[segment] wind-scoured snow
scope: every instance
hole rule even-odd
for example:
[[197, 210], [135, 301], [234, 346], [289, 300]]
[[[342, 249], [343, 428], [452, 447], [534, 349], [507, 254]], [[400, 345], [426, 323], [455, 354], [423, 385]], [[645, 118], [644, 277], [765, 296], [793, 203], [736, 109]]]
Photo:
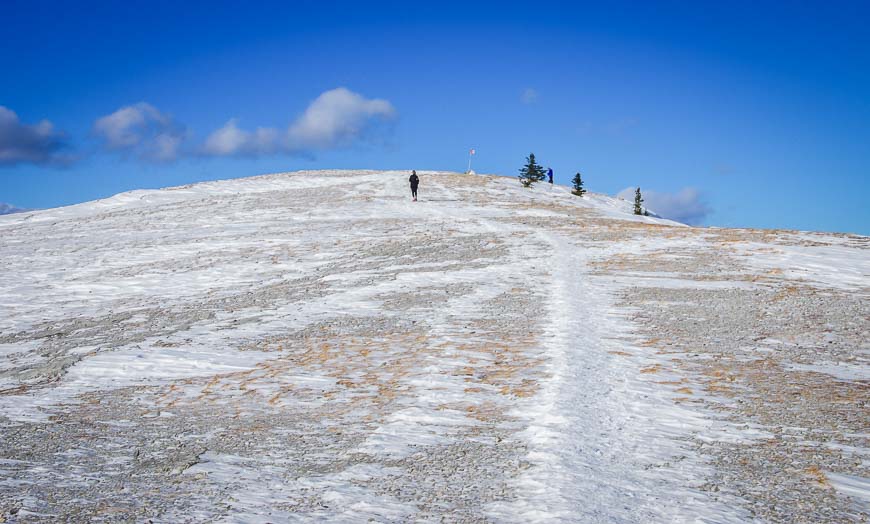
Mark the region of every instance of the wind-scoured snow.
[[[264, 522], [304, 521], [615, 522], [738, 522], [756, 519], [789, 520], [792, 497], [813, 503], [801, 514], [818, 522], [866, 518], [868, 439], [857, 430], [867, 415], [869, 245], [865, 237], [691, 228], [665, 219], [631, 215], [632, 203], [602, 195], [573, 196], [567, 188], [542, 184], [527, 190], [512, 178], [421, 171], [420, 202], [411, 202], [405, 171], [306, 171], [124, 193], [95, 202], [0, 217], [0, 516], [8, 521], [113, 520]], [[781, 387], [794, 378], [825, 390], [815, 409]], [[768, 464], [788, 487], [774, 493], [758, 483], [747, 457], [758, 467]], [[790, 460], [794, 472], [775, 467]]]

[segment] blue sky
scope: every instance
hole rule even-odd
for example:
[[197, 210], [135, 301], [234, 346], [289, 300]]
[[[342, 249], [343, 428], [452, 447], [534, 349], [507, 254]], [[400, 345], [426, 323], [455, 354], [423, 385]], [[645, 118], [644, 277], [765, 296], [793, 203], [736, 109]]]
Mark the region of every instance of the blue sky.
[[592, 191], [614, 194], [637, 185], [670, 216], [706, 225], [792, 228], [870, 233], [870, 208], [864, 201], [870, 189], [870, 35], [862, 25], [870, 14], [868, 2], [739, 2], [452, 3], [291, 2], [6, 2], [3, 8], [4, 39], [0, 39], [0, 202], [23, 208], [53, 207], [103, 197], [125, 190], [299, 169], [344, 168], [465, 170], [468, 148], [476, 148], [475, 171], [514, 175], [530, 151], [555, 170], [557, 183], [567, 184], [578, 169]]

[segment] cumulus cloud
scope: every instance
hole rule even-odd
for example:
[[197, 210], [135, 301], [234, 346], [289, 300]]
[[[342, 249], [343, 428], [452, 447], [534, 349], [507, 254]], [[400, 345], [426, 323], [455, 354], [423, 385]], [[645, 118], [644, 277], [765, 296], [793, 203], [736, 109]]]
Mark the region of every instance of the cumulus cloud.
[[312, 102], [300, 118], [289, 127], [288, 136], [291, 146], [299, 148], [329, 148], [343, 145], [348, 142], [359, 138], [375, 120], [393, 118], [397, 112], [388, 101], [380, 99], [368, 99], [345, 88], [337, 88], [323, 93]]
[[33, 126], [22, 123], [16, 113], [4, 106], [0, 106], [0, 166], [13, 166], [20, 163], [51, 164], [58, 165], [66, 164], [72, 161], [72, 157], [62, 153], [68, 146], [64, 133], [55, 130], [53, 124], [47, 120], [43, 120]]
[[218, 156], [235, 155], [250, 155], [271, 153], [280, 149], [281, 142], [280, 138], [281, 134], [277, 129], [269, 128], [259, 128], [252, 132], [244, 131], [237, 126], [238, 119], [230, 119], [225, 125], [212, 133], [206, 140], [202, 148], [205, 154]]
[[636, 127], [638, 123], [636, 119], [629, 117], [616, 119], [603, 125], [603, 129], [605, 133], [613, 135], [621, 135], [627, 131]]
[[731, 164], [725, 163], [718, 163], [713, 168], [715, 173], [719, 175], [724, 175], [722, 176], [734, 174], [737, 170]]
[[[197, 149], [200, 154], [211, 156], [249, 156], [278, 153], [307, 155], [316, 150], [342, 147], [373, 136], [378, 125], [395, 117], [396, 111], [390, 102], [380, 99], [368, 99], [345, 88], [341, 87], [324, 92], [311, 102], [304, 112], [285, 129], [260, 127], [251, 131], [240, 128], [238, 119], [230, 119], [221, 127], [213, 131]], [[151, 161], [171, 161], [181, 156], [187, 136], [184, 127], [148, 103], [141, 102], [120, 109], [97, 120], [93, 126], [94, 133], [101, 138], [107, 149], [126, 153]]]
[[536, 90], [532, 88], [525, 88], [521, 95], [521, 101], [525, 104], [531, 104], [537, 101], [538, 97], [538, 94]]
[[144, 102], [123, 107], [112, 113], [96, 120], [93, 127], [94, 133], [102, 139], [106, 148], [131, 154], [145, 160], [161, 162], [174, 160], [179, 156], [185, 137], [184, 128], [169, 115], [161, 112], [153, 106]]
[[345, 88], [341, 87], [321, 93], [285, 131], [273, 128], [258, 128], [254, 131], [246, 131], [238, 127], [236, 118], [229, 120], [226, 124], [209, 135], [201, 149], [204, 154], [217, 156], [265, 154], [279, 152], [294, 154], [306, 154], [314, 150], [335, 148], [349, 145], [358, 140], [364, 139], [379, 124], [396, 117], [396, 111], [390, 102], [380, 99], [368, 99]]
[[[662, 217], [692, 225], [699, 225], [712, 210], [704, 202], [702, 196], [698, 190], [694, 188], [687, 187], [676, 193], [665, 193], [641, 189], [644, 200], [644, 207]], [[617, 196], [629, 201], [634, 201], [635, 187], [629, 187], [619, 192]]]
[[0, 202], [0, 215], [16, 213], [28, 211], [27, 209], [19, 208], [10, 204]]

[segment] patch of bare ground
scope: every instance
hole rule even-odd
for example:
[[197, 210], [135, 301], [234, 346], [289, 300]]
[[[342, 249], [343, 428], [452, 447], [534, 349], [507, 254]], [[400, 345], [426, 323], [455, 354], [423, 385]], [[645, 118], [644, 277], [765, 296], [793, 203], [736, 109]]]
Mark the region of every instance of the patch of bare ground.
[[[83, 394], [43, 425], [4, 421], [0, 437], [0, 464], [7, 482], [19, 489], [0, 491], [0, 510], [13, 517], [26, 499], [28, 511], [39, 511], [42, 519], [72, 521], [162, 519], [193, 514], [215, 518], [234, 515], [233, 493], [246, 490], [250, 480], [283, 486], [274, 507], [303, 519], [330, 516], [324, 489], [309, 487], [331, 476], [363, 467], [382, 472], [377, 477], [353, 477], [352, 486], [414, 507], [418, 518], [437, 518], [449, 513], [456, 522], [485, 522], [485, 504], [512, 500], [517, 495], [508, 483], [520, 470], [525, 448], [515, 433], [523, 428], [508, 412], [512, 399], [534, 394], [543, 375], [534, 349], [541, 322], [525, 317], [529, 308], [540, 307], [540, 299], [527, 288], [515, 287], [482, 302], [478, 314], [450, 315], [437, 326], [440, 342], [433, 342], [426, 316], [442, 309], [448, 300], [474, 292], [473, 285], [454, 285], [443, 288], [431, 287], [414, 301], [407, 294], [383, 295], [385, 303], [425, 313], [412, 319], [402, 315], [333, 318], [286, 334], [250, 342], [248, 349], [271, 352], [275, 357], [244, 371], [180, 380], [166, 387], [135, 387]], [[452, 443], [429, 446], [411, 444], [408, 457], [392, 458], [361, 451], [378, 428], [422, 392], [418, 384], [426, 378], [437, 361], [442, 373], [463, 385], [463, 401], [443, 401], [436, 410], [455, 413], [470, 421], [451, 436]], [[238, 480], [213, 479], [206, 473], [186, 473], [192, 467], [213, 460], [214, 456], [232, 457]], [[447, 428], [432, 427], [433, 432], [450, 437]], [[57, 482], [75, 473], [76, 482]]]
[[[826, 477], [827, 472], [867, 477], [870, 452], [870, 383], [827, 371], [831, 367], [842, 369], [870, 366], [870, 305], [863, 297], [832, 289], [823, 290], [784, 279], [776, 272], [749, 279], [750, 273], [720, 249], [723, 243], [752, 241], [784, 244], [795, 240], [776, 231], [722, 230], [704, 234], [711, 247], [681, 252], [659, 251], [641, 256], [625, 255], [600, 261], [595, 267], [599, 275], [639, 272], [667, 272], [668, 278], [705, 279], [718, 274], [722, 280], [757, 282], [752, 288], [708, 289], [635, 286], [625, 289], [620, 306], [631, 310], [639, 333], [646, 338], [638, 346], [640, 354], [655, 360], [638, 371], [674, 391], [674, 402], [690, 403], [719, 413], [733, 423], [736, 440], [696, 439], [697, 450], [714, 466], [714, 473], [703, 488], [712, 494], [726, 493], [740, 497], [755, 518], [773, 522], [867, 522], [870, 517], [865, 506], [835, 490]], [[665, 380], [654, 378], [665, 372], [672, 378]]]

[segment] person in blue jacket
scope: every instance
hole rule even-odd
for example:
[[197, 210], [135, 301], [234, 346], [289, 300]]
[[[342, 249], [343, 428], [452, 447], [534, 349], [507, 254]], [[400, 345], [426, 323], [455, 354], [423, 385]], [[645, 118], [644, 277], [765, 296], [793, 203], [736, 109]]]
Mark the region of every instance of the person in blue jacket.
[[548, 181], [552, 186], [553, 182], [553, 169], [548, 167], [547, 175], [548, 177]]

